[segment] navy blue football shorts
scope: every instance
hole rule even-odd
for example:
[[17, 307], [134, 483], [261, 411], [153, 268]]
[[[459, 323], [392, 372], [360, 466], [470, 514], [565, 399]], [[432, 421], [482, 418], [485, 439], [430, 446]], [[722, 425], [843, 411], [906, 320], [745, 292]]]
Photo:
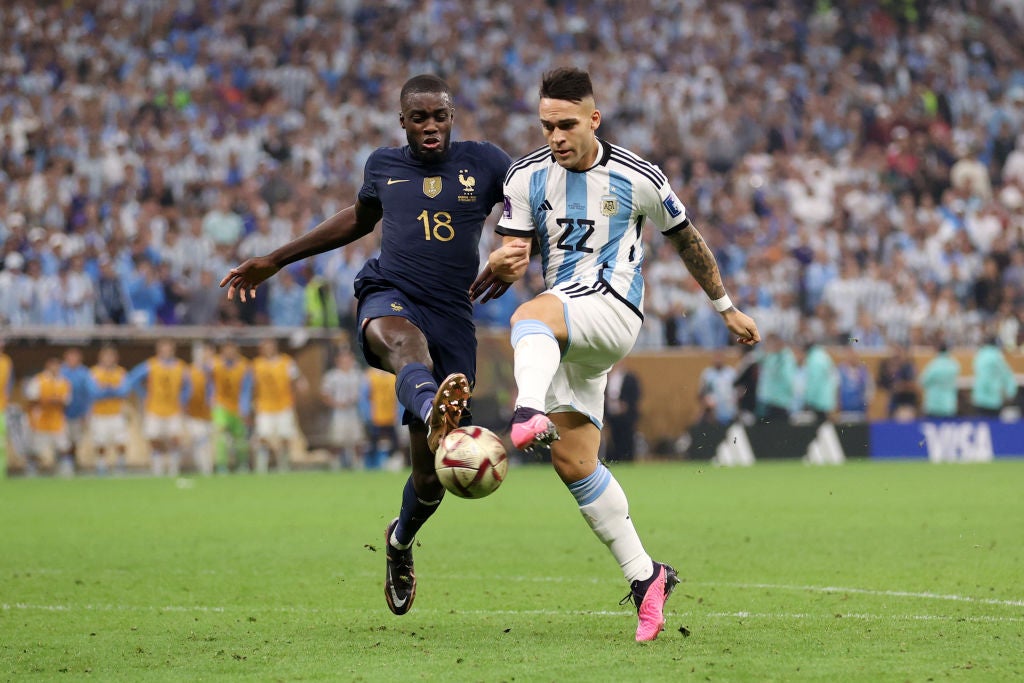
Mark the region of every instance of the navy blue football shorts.
[[[429, 352], [434, 365], [433, 376], [439, 383], [451, 373], [461, 372], [467, 376], [471, 386], [475, 385], [477, 343], [474, 321], [456, 312], [446, 314], [416, 303], [399, 290], [389, 286], [364, 282], [358, 293], [357, 317], [358, 323], [357, 339], [368, 365], [384, 370], [380, 359], [371, 350], [365, 336], [365, 326], [368, 321], [378, 317], [393, 316], [406, 318], [423, 333], [428, 343]], [[467, 424], [468, 410], [463, 416], [463, 424]], [[407, 415], [402, 422], [409, 423]]]

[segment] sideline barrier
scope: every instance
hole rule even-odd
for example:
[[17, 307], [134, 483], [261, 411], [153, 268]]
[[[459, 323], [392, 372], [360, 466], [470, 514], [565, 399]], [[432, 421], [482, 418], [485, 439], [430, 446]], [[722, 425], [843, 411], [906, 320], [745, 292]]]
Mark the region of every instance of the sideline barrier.
[[[755, 460], [770, 459], [801, 459], [805, 457], [818, 437], [819, 427], [813, 424], [792, 425], [787, 423], [761, 423], [742, 427]], [[689, 434], [691, 441], [687, 457], [694, 460], [710, 460], [716, 456], [721, 445], [742, 444], [742, 436], [736, 432], [738, 426], [697, 424], [690, 429]], [[834, 425], [836, 437], [846, 458], [864, 458], [870, 455], [868, 423], [839, 423]], [[751, 464], [744, 459], [739, 464]]]
[[[927, 460], [933, 462], [983, 462], [1006, 458], [1024, 458], [1024, 421], [1006, 422], [995, 419], [960, 418], [947, 420], [922, 420], [909, 422], [879, 421], [867, 423], [840, 423], [835, 425], [835, 435], [845, 456], [851, 458]], [[689, 432], [691, 443], [686, 457], [695, 460], [712, 460], [724, 465], [749, 465], [758, 460], [807, 458], [809, 462], [823, 464], [828, 462], [828, 457], [819, 461], [817, 455], [821, 437], [816, 426], [781, 423], [756, 423], [749, 426], [696, 424]], [[827, 440], [831, 442], [832, 434], [827, 434]]]
[[986, 462], [998, 458], [1024, 457], [1024, 421], [1005, 422], [995, 419], [962, 419], [904, 422], [885, 421], [872, 423], [870, 427], [871, 458], [876, 459], [926, 459], [932, 462]]

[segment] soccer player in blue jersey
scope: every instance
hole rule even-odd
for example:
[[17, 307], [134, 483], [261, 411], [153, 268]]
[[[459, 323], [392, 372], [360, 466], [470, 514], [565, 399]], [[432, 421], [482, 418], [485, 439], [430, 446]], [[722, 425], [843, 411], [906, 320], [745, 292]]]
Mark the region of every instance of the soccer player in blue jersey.
[[611, 367], [630, 351], [642, 326], [644, 298], [642, 228], [648, 218], [660, 227], [741, 344], [756, 344], [760, 338], [754, 321], [731, 305], [713, 255], [658, 167], [595, 136], [601, 122], [589, 73], [575, 69], [560, 69], [545, 74], [540, 90], [539, 116], [548, 145], [514, 163], [505, 180], [504, 211], [497, 230], [504, 243], [488, 257], [493, 276], [510, 283], [525, 273], [533, 239], [538, 241], [547, 290], [520, 306], [511, 318], [515, 381], [519, 392], [510, 435], [515, 446], [524, 450], [550, 443], [552, 464], [577, 501], [581, 512], [597, 537], [609, 547], [631, 585], [628, 595], [638, 610], [637, 641], [654, 640], [664, 625], [664, 604], [679, 579], [671, 566], [653, 561], [644, 548], [630, 518], [626, 496], [613, 476], [598, 459], [607, 375]]
[[[380, 256], [369, 261], [356, 276], [358, 340], [369, 364], [396, 375], [396, 393], [405, 410], [411, 437], [412, 473], [405, 486], [399, 515], [387, 527], [385, 596], [392, 613], [405, 614], [413, 604], [416, 588], [411, 548], [416, 534], [440, 503], [445, 492], [434, 471], [434, 453], [442, 438], [465, 417], [475, 376], [476, 346], [473, 306], [468, 293], [479, 268], [478, 243], [485, 219], [502, 197], [502, 181], [512, 161], [504, 151], [486, 142], [450, 141], [455, 109], [449, 86], [437, 76], [421, 75], [409, 79], [401, 90], [399, 122], [407, 133], [407, 146], [376, 149], [366, 161], [363, 184], [356, 202], [303, 235], [267, 255], [248, 260], [230, 271], [220, 284], [228, 287], [228, 298], [254, 296], [257, 285], [295, 261], [348, 244], [372, 232], [378, 221], [382, 221]], [[508, 284], [491, 279], [482, 285], [490, 295], [501, 296]]]

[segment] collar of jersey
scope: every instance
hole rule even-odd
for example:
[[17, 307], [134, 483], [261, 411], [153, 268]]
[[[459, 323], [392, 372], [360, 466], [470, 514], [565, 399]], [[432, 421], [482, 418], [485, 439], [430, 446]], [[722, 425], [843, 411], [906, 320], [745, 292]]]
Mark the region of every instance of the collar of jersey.
[[[585, 173], [597, 167], [606, 165], [609, 159], [611, 152], [611, 146], [599, 138], [596, 138], [599, 146], [599, 153], [597, 156], [597, 161], [590, 167], [584, 170], [564, 169], [568, 172], [575, 173]], [[553, 161], [555, 158], [553, 153], [551, 156]]]

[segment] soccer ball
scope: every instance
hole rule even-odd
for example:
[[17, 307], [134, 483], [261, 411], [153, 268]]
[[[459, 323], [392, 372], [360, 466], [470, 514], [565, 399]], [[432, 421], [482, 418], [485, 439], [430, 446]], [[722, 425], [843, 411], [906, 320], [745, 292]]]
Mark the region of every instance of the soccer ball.
[[467, 426], [454, 429], [441, 441], [435, 456], [435, 468], [440, 481], [448, 491], [462, 498], [481, 498], [489, 495], [499, 488], [507, 473], [508, 467], [507, 454], [501, 439], [490, 430], [477, 426]]

